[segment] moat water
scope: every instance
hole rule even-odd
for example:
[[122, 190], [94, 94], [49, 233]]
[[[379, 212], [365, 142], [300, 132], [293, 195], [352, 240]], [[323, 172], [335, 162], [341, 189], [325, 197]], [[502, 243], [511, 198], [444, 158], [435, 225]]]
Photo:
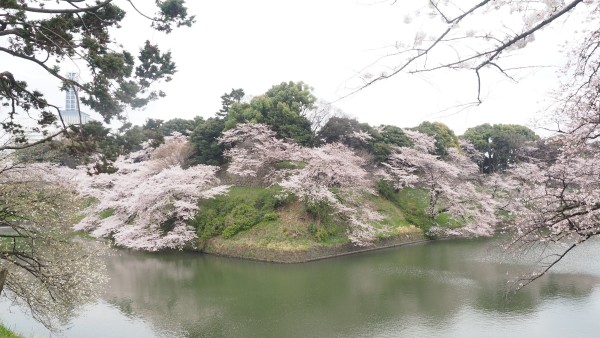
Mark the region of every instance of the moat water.
[[534, 270], [539, 254], [505, 251], [499, 238], [432, 242], [302, 264], [289, 265], [264, 263], [188, 253], [151, 254], [119, 250], [107, 258], [109, 281], [102, 297], [93, 304], [85, 305], [60, 334], [51, 334], [19, 309], [4, 301], [0, 302], [0, 318], [4, 325], [27, 337], [324, 337], [600, 337], [600, 241], [587, 242], [576, 249], [550, 273], [515, 293], [513, 280]]

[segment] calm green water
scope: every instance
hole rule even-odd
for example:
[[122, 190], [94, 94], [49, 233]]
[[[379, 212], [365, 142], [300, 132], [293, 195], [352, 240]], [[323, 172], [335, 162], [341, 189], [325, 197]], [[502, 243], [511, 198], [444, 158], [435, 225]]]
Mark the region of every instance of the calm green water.
[[[398, 337], [599, 337], [600, 331], [600, 242], [587, 243], [579, 248], [553, 272], [516, 294], [507, 293], [509, 279], [531, 270], [532, 255], [511, 256], [499, 247], [499, 240], [441, 241], [298, 265], [269, 264], [194, 254], [175, 253], [154, 255], [121, 251], [108, 259], [111, 280], [102, 299], [95, 304], [85, 307], [64, 332], [64, 337]], [[28, 337], [32, 334], [44, 336], [49, 334], [9, 304], [0, 303], [0, 314], [3, 322]]]

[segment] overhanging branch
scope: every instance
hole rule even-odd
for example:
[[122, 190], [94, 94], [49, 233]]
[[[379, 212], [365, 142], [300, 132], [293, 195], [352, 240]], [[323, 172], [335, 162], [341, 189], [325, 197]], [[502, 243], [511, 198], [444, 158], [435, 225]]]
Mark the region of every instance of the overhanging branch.
[[[83, 8], [63, 9], [53, 9], [39, 8], [24, 6], [20, 6], [14, 9], [23, 11], [28, 12], [42, 13], [49, 14], [70, 14], [86, 12], [95, 11], [104, 7], [114, 0], [107, 0], [102, 2], [97, 5]], [[72, 0], [67, 2], [73, 2]]]
[[66, 129], [63, 129], [58, 132], [54, 134], [36, 142], [32, 143], [30, 143], [18, 146], [8, 145], [10, 146], [4, 146], [0, 147], [0, 151], [7, 150], [17, 150], [24, 149], [40, 144], [47, 142], [60, 135], [66, 132]]

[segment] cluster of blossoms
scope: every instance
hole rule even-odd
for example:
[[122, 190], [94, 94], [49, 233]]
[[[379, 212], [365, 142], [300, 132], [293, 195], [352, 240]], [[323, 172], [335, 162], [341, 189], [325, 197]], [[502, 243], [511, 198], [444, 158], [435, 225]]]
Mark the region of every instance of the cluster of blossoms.
[[[308, 205], [325, 202], [333, 209], [334, 216], [346, 220], [350, 225], [348, 236], [357, 245], [367, 245], [375, 238], [376, 232], [371, 224], [383, 217], [366, 206], [358, 206], [359, 197], [365, 193], [374, 193], [365, 167], [366, 161], [352, 152], [348, 147], [339, 143], [328, 144], [315, 148], [305, 148], [285, 140], [277, 139], [274, 132], [265, 124], [242, 124], [222, 134], [221, 142], [235, 145], [226, 153], [232, 160], [227, 172], [238, 175], [263, 175], [270, 178], [270, 183], [282, 186], [285, 192], [292, 193]], [[281, 162], [290, 162], [299, 164], [291, 168], [275, 170], [274, 165]]]
[[[295, 195], [308, 205], [315, 205], [323, 202], [330, 206], [333, 214], [349, 223], [348, 236], [355, 245], [369, 245], [377, 234], [376, 222], [384, 217], [364, 204], [364, 194], [374, 194], [373, 181], [366, 169], [367, 161], [354, 153], [351, 149], [340, 143], [327, 144], [316, 148], [305, 148], [275, 137], [275, 133], [266, 125], [256, 124], [243, 124], [225, 133], [220, 142], [234, 145], [226, 154], [231, 158], [230, 173], [240, 175], [261, 175], [271, 178], [270, 183], [280, 185], [285, 191]], [[429, 198], [427, 213], [433, 221], [440, 213], [448, 213], [454, 219], [464, 225], [457, 229], [444, 229], [435, 227], [431, 230], [451, 235], [464, 235], [487, 236], [491, 235], [497, 222], [496, 211], [497, 204], [486, 189], [481, 189], [482, 183], [476, 181], [478, 177], [478, 167], [473, 161], [473, 157], [480, 156], [471, 144], [465, 143], [463, 151], [449, 149], [445, 160], [433, 154], [435, 147], [435, 138], [418, 132], [406, 130], [407, 135], [413, 143], [414, 147], [398, 147], [390, 156], [379, 176], [392, 183], [395, 188], [416, 187], [427, 190]], [[286, 161], [300, 164], [287, 169], [275, 169], [275, 164]], [[361, 139], [367, 139], [369, 135], [355, 135]]]
[[[487, 236], [491, 235], [498, 220], [496, 216], [496, 202], [489, 193], [481, 189], [477, 181], [478, 177], [478, 167], [470, 158], [462, 154], [455, 148], [449, 148], [447, 157], [442, 159], [432, 154], [435, 149], [435, 138], [415, 131], [404, 131], [413, 143], [414, 147], [398, 147], [389, 157], [387, 162], [383, 163], [384, 171], [380, 174], [384, 180], [389, 181], [397, 190], [406, 187], [419, 187], [425, 189], [428, 193], [428, 203], [427, 214], [433, 221], [440, 213], [446, 213], [464, 225], [457, 229], [444, 229], [435, 227], [430, 231], [441, 232], [451, 235], [464, 235]], [[473, 151], [471, 144], [464, 144], [467, 151]]]
[[[279, 183], [284, 189], [296, 195], [307, 204], [316, 204], [324, 201], [331, 206], [336, 216], [346, 220], [350, 226], [348, 236], [353, 243], [360, 246], [368, 245], [375, 238], [377, 231], [371, 224], [384, 218], [368, 206], [359, 204], [363, 194], [375, 194], [371, 182], [368, 178], [368, 174], [364, 167], [366, 165], [365, 160], [355, 155], [352, 150], [340, 143], [325, 144], [318, 148], [310, 149], [306, 166], [298, 170], [295, 175], [290, 175]], [[335, 194], [331, 189], [335, 188]]]
[[268, 125], [262, 124], [245, 123], [239, 125], [234, 128], [224, 132], [218, 141], [223, 144], [236, 145], [232, 148], [227, 150], [224, 155], [231, 159], [227, 171], [232, 174], [240, 176], [253, 176], [270, 177], [274, 164], [285, 161], [298, 162], [304, 162], [307, 158], [306, 149], [294, 143], [288, 142], [277, 138], [275, 132], [271, 130]]
[[164, 144], [155, 149], [147, 147], [137, 152], [119, 158], [114, 165], [120, 169], [114, 174], [85, 175], [82, 170], [64, 170], [63, 175], [72, 175], [71, 181], [75, 182], [81, 195], [95, 198], [98, 202], [81, 222], [75, 228], [90, 231], [92, 235], [99, 237], [112, 238], [117, 246], [154, 251], [169, 248], [178, 250], [197, 237], [194, 228], [187, 223], [198, 211], [198, 199], [209, 198], [226, 192], [229, 187], [221, 185], [215, 174], [219, 167], [200, 165], [182, 168], [189, 153], [189, 145], [184, 136], [176, 135], [167, 139]]
[[7, 271], [6, 281], [0, 281], [0, 293], [13, 303], [30, 310], [31, 316], [51, 329], [57, 320], [63, 321], [69, 318], [77, 308], [95, 300], [106, 278], [104, 274], [105, 268], [101, 255], [102, 251], [95, 246], [72, 239], [71, 231], [66, 225], [72, 223], [77, 211], [78, 197], [58, 172], [60, 168], [47, 164], [33, 164], [28, 166], [14, 165], [0, 175], [0, 222], [3, 227], [10, 226], [18, 235], [13, 242], [4, 240], [0, 245], [0, 272]]

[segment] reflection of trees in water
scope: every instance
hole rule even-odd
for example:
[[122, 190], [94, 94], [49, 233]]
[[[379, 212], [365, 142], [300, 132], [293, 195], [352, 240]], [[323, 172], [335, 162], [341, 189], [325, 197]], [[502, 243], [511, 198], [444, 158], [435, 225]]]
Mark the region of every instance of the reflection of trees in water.
[[436, 327], [450, 325], [464, 306], [499, 315], [532, 313], [547, 299], [559, 296], [570, 298], [588, 296], [600, 279], [588, 275], [572, 274], [551, 274], [513, 295], [506, 295], [507, 275], [520, 273], [531, 267], [524, 265], [516, 265], [508, 261], [489, 259], [490, 255], [502, 255], [497, 248], [491, 248], [479, 241], [448, 241], [402, 248], [394, 250], [297, 265], [282, 265], [227, 259], [195, 254], [128, 254], [112, 258], [108, 265], [111, 279], [105, 298], [130, 314], [134, 313], [153, 323], [156, 327], [172, 331], [184, 330], [192, 336], [234, 336], [242, 334], [246, 336], [289, 336], [290, 331], [302, 335], [345, 335], [361, 333], [367, 327], [393, 325], [398, 328], [418, 325]]
[[[543, 302], [549, 299], [563, 298], [570, 299], [580, 299], [589, 296], [592, 292], [595, 286], [599, 284], [600, 278], [594, 276], [574, 274], [550, 274], [544, 278], [539, 280], [516, 292], [504, 282], [490, 283], [489, 287], [479, 290], [476, 296], [476, 301], [474, 306], [487, 312], [502, 314], [526, 314], [534, 312]], [[495, 289], [492, 285], [496, 285]]]
[[104, 296], [105, 300], [117, 307], [123, 314], [129, 317], [140, 317], [147, 321], [160, 331], [165, 331], [172, 336], [182, 331], [188, 324], [201, 325], [203, 320], [213, 320], [222, 316], [217, 304], [211, 304], [199, 297], [194, 287], [195, 273], [203, 273], [201, 267], [188, 259], [189, 255], [183, 254], [152, 254], [121, 251], [121, 255], [110, 257], [107, 263], [110, 280]]

